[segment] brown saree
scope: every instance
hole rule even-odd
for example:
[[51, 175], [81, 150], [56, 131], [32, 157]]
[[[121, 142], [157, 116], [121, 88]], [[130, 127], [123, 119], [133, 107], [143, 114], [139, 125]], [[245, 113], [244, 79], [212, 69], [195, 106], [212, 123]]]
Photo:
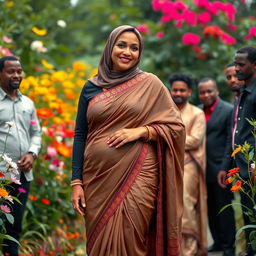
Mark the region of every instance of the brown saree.
[[[86, 211], [87, 253], [91, 256], [162, 256], [179, 255], [180, 251], [181, 231], [181, 218], [183, 209], [182, 202], [185, 130], [178, 111], [169, 94], [167, 89], [155, 75], [147, 73], [141, 73], [125, 83], [113, 87], [97, 95], [90, 100], [87, 113], [88, 127], [89, 131], [86, 144], [83, 177], [86, 205]], [[158, 143], [146, 143], [140, 140], [129, 143], [117, 149], [107, 146], [107, 138], [113, 132], [123, 128], [133, 128], [151, 124], [158, 133]]]

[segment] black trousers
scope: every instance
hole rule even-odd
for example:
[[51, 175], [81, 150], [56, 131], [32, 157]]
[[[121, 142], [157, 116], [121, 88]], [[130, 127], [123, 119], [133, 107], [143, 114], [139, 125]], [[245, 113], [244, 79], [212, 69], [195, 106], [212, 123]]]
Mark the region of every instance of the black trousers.
[[[12, 214], [14, 218], [14, 222], [15, 223], [11, 224], [7, 221], [5, 223], [7, 234], [13, 237], [17, 240], [19, 240], [22, 230], [22, 221], [27, 201], [30, 188], [30, 182], [26, 181], [26, 179], [23, 173], [21, 173], [21, 177], [20, 179], [21, 185], [16, 184], [12, 183], [10, 187], [8, 187], [9, 194], [16, 197], [20, 200], [21, 204], [20, 204], [15, 201], [14, 200], [14, 204], [11, 204], [12, 208]], [[19, 247], [18, 244], [9, 240], [4, 240], [3, 243], [7, 246], [3, 246], [2, 251], [4, 255], [13, 256], [18, 256], [18, 251]], [[26, 190], [26, 193], [23, 193], [19, 192], [18, 188], [22, 188]]]
[[231, 203], [233, 196], [232, 192], [230, 192], [230, 186], [224, 189], [219, 186], [217, 182], [207, 182], [207, 186], [208, 198], [207, 202], [208, 206], [208, 218], [210, 231], [215, 245], [221, 247], [223, 250], [232, 248], [234, 247], [236, 230], [235, 221], [234, 211], [232, 207], [228, 207], [221, 213], [219, 213], [222, 207], [226, 205]]

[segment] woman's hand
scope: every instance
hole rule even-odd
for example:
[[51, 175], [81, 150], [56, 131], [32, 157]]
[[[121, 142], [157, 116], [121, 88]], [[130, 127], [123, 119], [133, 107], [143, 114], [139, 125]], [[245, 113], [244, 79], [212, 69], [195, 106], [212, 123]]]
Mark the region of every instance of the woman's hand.
[[86, 206], [85, 202], [84, 191], [82, 186], [80, 185], [76, 185], [72, 186], [72, 192], [71, 197], [72, 205], [74, 209], [77, 213], [81, 215], [85, 215]]
[[109, 137], [107, 141], [107, 144], [111, 147], [119, 148], [120, 147], [127, 143], [137, 140], [141, 138], [147, 139], [148, 135], [148, 132], [146, 127], [137, 127], [139, 128], [122, 129], [115, 132], [111, 135]]

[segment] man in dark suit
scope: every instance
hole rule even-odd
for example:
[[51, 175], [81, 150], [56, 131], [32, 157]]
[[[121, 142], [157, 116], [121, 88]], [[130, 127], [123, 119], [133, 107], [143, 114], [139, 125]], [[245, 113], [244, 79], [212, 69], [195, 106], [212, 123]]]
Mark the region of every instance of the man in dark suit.
[[218, 184], [217, 179], [217, 175], [222, 165], [225, 156], [224, 155], [228, 134], [230, 130], [230, 123], [233, 106], [219, 98], [219, 91], [215, 80], [211, 78], [204, 78], [199, 81], [198, 87], [199, 93], [199, 98], [202, 104], [200, 106], [203, 110], [205, 114], [205, 119], [207, 124], [206, 139], [206, 153], [207, 157], [206, 178], [208, 197], [207, 203], [208, 205], [208, 214], [209, 226], [214, 242], [212, 246], [208, 248], [208, 252], [223, 251], [223, 256], [235, 256], [235, 250], [234, 245], [235, 239], [235, 221], [233, 208], [230, 207], [219, 215], [219, 212], [223, 206], [231, 203], [232, 198], [232, 194], [227, 187], [222, 189]]
[[[230, 158], [231, 153], [237, 145], [242, 145], [245, 141], [251, 145], [254, 145], [254, 138], [252, 132], [252, 127], [247, 120], [248, 119], [256, 120], [256, 47], [247, 46], [239, 49], [234, 56], [234, 61], [236, 69], [237, 78], [241, 81], [244, 81], [244, 85], [241, 89], [241, 93], [236, 103], [235, 110], [232, 119], [232, 134], [229, 140], [229, 156], [224, 163], [223, 167], [218, 176], [220, 186], [225, 187], [226, 172], [232, 159], [235, 163], [235, 167], [239, 167], [240, 176], [245, 180], [249, 180], [248, 163], [242, 153], [238, 153], [234, 159]], [[243, 192], [240, 193], [241, 200], [241, 204], [251, 209], [255, 206], [252, 204], [251, 199], [245, 194], [247, 193], [251, 195], [251, 190], [245, 183], [243, 186]], [[250, 233], [254, 229], [246, 229], [245, 232], [247, 246], [246, 247], [246, 255], [249, 256], [256, 255], [256, 251], [250, 246]], [[245, 207], [243, 207], [243, 217], [245, 225], [255, 224], [248, 215]]]

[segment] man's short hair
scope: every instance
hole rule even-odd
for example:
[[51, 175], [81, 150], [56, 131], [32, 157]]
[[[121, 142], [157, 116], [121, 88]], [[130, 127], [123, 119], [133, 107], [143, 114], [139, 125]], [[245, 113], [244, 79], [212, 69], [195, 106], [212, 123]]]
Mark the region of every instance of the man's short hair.
[[243, 47], [236, 51], [236, 53], [245, 53], [249, 54], [247, 55], [247, 59], [252, 63], [256, 63], [256, 49], [255, 47], [247, 46], [245, 47]]
[[1, 58], [0, 59], [0, 72], [2, 72], [4, 67], [5, 62], [8, 61], [19, 61], [19, 59], [17, 57], [13, 56], [5, 56]]
[[171, 87], [172, 85], [175, 81], [181, 81], [185, 83], [188, 87], [188, 88], [192, 89], [193, 83], [193, 79], [188, 75], [181, 73], [176, 73], [172, 75], [171, 75], [168, 80]]
[[198, 86], [200, 86], [200, 84], [205, 83], [209, 81], [211, 81], [215, 84], [216, 88], [217, 86], [216, 82], [213, 78], [207, 77], [200, 79], [198, 83]]

